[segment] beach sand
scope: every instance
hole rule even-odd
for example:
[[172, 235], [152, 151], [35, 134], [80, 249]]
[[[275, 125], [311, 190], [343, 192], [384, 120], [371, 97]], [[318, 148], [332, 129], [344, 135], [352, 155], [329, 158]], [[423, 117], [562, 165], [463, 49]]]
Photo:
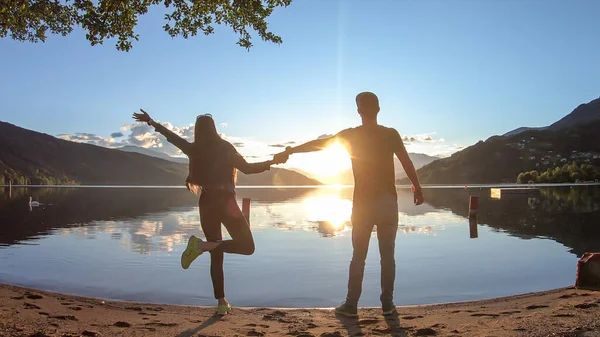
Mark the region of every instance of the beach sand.
[[600, 292], [596, 292], [569, 288], [488, 300], [459, 303], [405, 307], [398, 307], [399, 315], [385, 318], [378, 308], [366, 308], [358, 310], [360, 317], [353, 319], [337, 317], [331, 309], [294, 309], [244, 308], [234, 309], [233, 313], [222, 318], [214, 316], [214, 308], [136, 303], [132, 302], [112, 301], [60, 294], [2, 284], [0, 288], [0, 336], [178, 336], [294, 336], [298, 337], [375, 336], [496, 336], [500, 337], [519, 336], [600, 336], [600, 323]]

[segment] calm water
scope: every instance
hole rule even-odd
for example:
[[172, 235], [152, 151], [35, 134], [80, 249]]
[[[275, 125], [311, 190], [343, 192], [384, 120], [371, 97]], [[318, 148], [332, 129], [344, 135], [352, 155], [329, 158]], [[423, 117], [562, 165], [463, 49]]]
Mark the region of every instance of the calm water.
[[[210, 305], [214, 303], [207, 255], [200, 256], [189, 270], [182, 270], [178, 261], [190, 234], [202, 236], [195, 196], [183, 189], [140, 188], [14, 188], [10, 199], [5, 188], [0, 196], [0, 281], [50, 290], [104, 298], [178, 304]], [[428, 204], [414, 207], [409, 189], [398, 189], [400, 219], [396, 250], [397, 272], [395, 302], [402, 305], [457, 301], [494, 297], [567, 286], [574, 283], [577, 260], [585, 251], [600, 251], [600, 187], [579, 187], [542, 188], [536, 193], [503, 195], [500, 200], [490, 198], [490, 189], [429, 189], [424, 192]], [[349, 261], [351, 256], [350, 219], [352, 189], [274, 189], [238, 189], [239, 204], [244, 196], [252, 199], [250, 220], [257, 248], [253, 256], [225, 255], [226, 296], [237, 306], [318, 307], [338, 305], [345, 297]], [[364, 290], [360, 305], [378, 306], [380, 269], [376, 238], [373, 234], [365, 272]], [[471, 238], [468, 216], [468, 195], [479, 195], [480, 204], [476, 238]], [[29, 209], [29, 196], [46, 205]]]

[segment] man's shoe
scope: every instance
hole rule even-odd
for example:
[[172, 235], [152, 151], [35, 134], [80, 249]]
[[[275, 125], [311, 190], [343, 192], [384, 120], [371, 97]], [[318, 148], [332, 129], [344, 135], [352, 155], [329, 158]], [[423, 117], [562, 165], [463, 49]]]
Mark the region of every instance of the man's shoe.
[[357, 306], [355, 305], [351, 305], [344, 302], [344, 303], [335, 309], [336, 314], [339, 314], [348, 317], [357, 317], [358, 315], [357, 310]]
[[389, 302], [382, 304], [382, 309], [383, 315], [392, 315], [397, 314], [396, 307], [393, 302]]

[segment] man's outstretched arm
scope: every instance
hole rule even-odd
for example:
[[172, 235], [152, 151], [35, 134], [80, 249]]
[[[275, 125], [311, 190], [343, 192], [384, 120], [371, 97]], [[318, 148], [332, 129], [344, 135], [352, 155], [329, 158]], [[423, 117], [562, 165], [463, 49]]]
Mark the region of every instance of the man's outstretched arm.
[[288, 147], [285, 152], [289, 154], [298, 153], [302, 153], [318, 151], [325, 149], [336, 141], [336, 136], [332, 136], [327, 138], [322, 138], [310, 141], [298, 146], [294, 147]]

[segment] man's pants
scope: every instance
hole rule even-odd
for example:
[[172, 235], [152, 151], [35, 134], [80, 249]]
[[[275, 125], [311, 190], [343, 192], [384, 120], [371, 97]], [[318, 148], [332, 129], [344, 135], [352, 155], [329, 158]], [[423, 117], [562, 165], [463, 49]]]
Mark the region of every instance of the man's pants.
[[380, 299], [383, 304], [393, 302], [393, 294], [395, 278], [395, 260], [394, 256], [396, 235], [398, 226], [398, 208], [396, 196], [389, 195], [364, 203], [354, 201], [352, 216], [352, 234], [353, 254], [349, 272], [348, 291], [346, 303], [352, 305], [357, 305], [362, 291], [362, 287], [366, 257], [372, 232], [375, 225], [377, 226], [377, 235], [380, 255], [381, 273], [381, 287], [382, 291]]

